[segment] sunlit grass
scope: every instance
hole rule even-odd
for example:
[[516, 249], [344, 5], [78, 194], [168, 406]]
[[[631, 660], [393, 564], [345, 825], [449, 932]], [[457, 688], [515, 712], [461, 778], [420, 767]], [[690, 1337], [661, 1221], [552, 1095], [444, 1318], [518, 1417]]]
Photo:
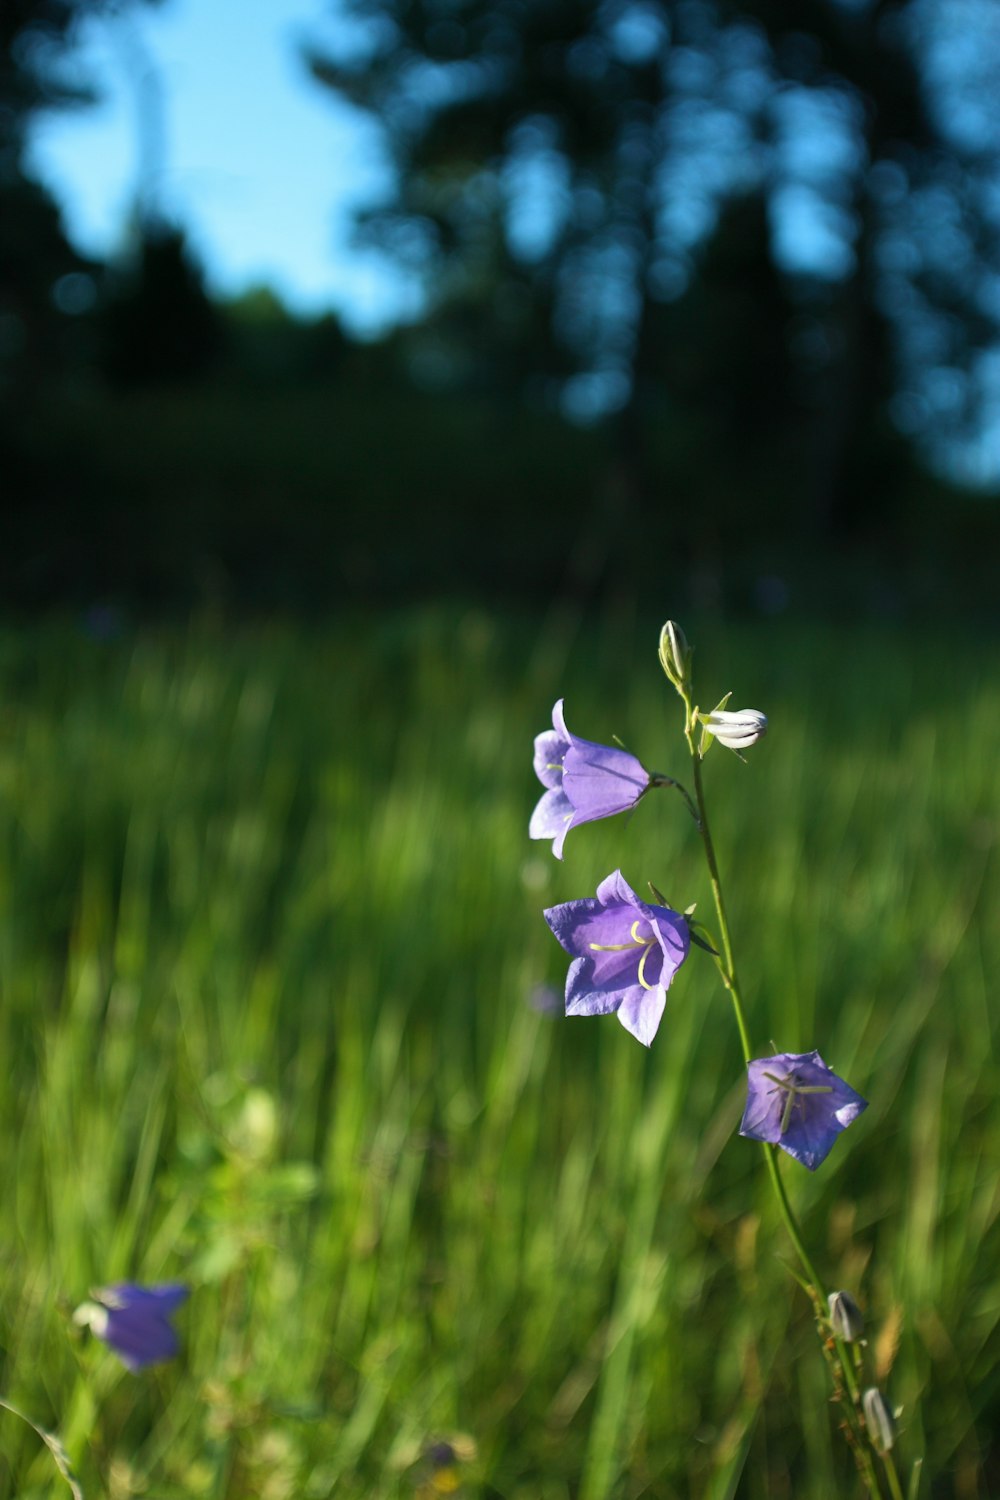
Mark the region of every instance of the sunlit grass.
[[[657, 770], [684, 772], [676, 702], [656, 664], [656, 622], [599, 629], [446, 611], [354, 621], [320, 631], [154, 632], [99, 643], [67, 625], [7, 634], [0, 642], [0, 1036], [7, 1065], [0, 1094], [0, 1391], [64, 1439], [87, 1495], [388, 1497], [418, 1492], [421, 1453], [434, 1439], [454, 1441], [468, 1493], [522, 1500], [690, 1495], [827, 1500], [853, 1486], [825, 1401], [825, 1372], [753, 1149], [737, 1138], [742, 1066], [734, 1025], [708, 959], [696, 954], [677, 978], [659, 1036], [648, 1055], [613, 1021], [563, 1021], [529, 1003], [539, 984], [562, 985], [564, 958], [539, 917], [540, 906], [587, 893], [615, 866], [709, 919], [710, 897], [681, 799], [658, 792], [628, 818], [573, 831], [561, 866], [525, 834], [536, 793], [528, 749], [559, 695], [575, 732], [603, 741], [618, 733]], [[688, 621], [706, 707], [726, 690], [769, 713], [772, 731], [745, 765], [716, 749], [705, 767], [755, 1048], [818, 1049], [872, 1104], [815, 1177], [784, 1164], [821, 1272], [862, 1300], [901, 1420], [903, 1465], [924, 1452], [934, 1495], [987, 1495], [1000, 1347], [1000, 1138], [996, 1008], [999, 689], [988, 648], [964, 640], [772, 625], [730, 631]], [[136, 1378], [68, 1320], [93, 1283], [189, 1279], [181, 1360]], [[0, 1413], [0, 1495], [55, 1494], [53, 1462], [29, 1428]]]

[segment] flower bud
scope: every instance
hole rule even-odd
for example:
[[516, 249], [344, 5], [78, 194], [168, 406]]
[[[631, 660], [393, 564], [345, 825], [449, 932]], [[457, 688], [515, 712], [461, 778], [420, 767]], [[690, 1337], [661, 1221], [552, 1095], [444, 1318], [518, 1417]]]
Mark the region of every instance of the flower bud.
[[864, 1318], [855, 1300], [845, 1291], [836, 1291], [828, 1295], [829, 1319], [834, 1336], [845, 1342], [852, 1342], [860, 1337], [864, 1331]]
[[702, 717], [702, 721], [711, 734], [721, 743], [735, 751], [744, 750], [762, 738], [767, 733], [767, 717], [760, 711], [753, 708], [736, 711], [716, 710]]
[[659, 658], [667, 677], [679, 692], [683, 692], [688, 682], [692, 651], [680, 626], [675, 621], [668, 621], [662, 628], [659, 645]]
[[896, 1427], [894, 1415], [885, 1397], [879, 1389], [872, 1387], [865, 1391], [862, 1398], [862, 1405], [869, 1434], [875, 1446], [880, 1453], [887, 1453], [894, 1445], [896, 1437]]

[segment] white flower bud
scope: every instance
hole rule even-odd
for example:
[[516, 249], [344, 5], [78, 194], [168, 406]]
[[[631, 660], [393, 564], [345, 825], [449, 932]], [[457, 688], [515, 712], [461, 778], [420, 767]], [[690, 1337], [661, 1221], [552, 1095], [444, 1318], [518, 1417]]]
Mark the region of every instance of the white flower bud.
[[866, 1390], [862, 1397], [862, 1405], [869, 1434], [875, 1446], [880, 1453], [886, 1453], [893, 1447], [896, 1439], [896, 1427], [894, 1415], [885, 1397], [879, 1389], [873, 1387]]
[[848, 1292], [836, 1291], [828, 1295], [829, 1317], [830, 1325], [835, 1336], [845, 1342], [851, 1342], [859, 1338], [864, 1331], [864, 1318], [857, 1304]]
[[735, 751], [740, 751], [754, 744], [767, 733], [767, 717], [760, 711], [752, 708], [736, 711], [716, 710], [702, 718], [705, 726], [720, 743]]

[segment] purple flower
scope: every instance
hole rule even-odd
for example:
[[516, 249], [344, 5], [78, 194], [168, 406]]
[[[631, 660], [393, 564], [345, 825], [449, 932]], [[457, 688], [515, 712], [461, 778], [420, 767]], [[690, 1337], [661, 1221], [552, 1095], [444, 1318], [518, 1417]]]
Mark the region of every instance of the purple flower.
[[560, 1012], [562, 1008], [562, 998], [555, 986], [547, 984], [537, 984], [529, 991], [528, 1002], [531, 1009], [540, 1014], [547, 1015], [554, 1015]]
[[77, 1322], [86, 1325], [119, 1356], [129, 1370], [135, 1372], [146, 1366], [168, 1360], [178, 1352], [178, 1338], [169, 1320], [170, 1315], [183, 1303], [189, 1294], [187, 1287], [181, 1284], [167, 1284], [145, 1288], [131, 1283], [123, 1283], [92, 1291], [93, 1301], [83, 1304], [74, 1315]]
[[562, 699], [553, 708], [553, 729], [540, 734], [535, 738], [534, 769], [546, 790], [534, 810], [529, 827], [531, 838], [552, 838], [554, 855], [561, 860], [564, 841], [569, 829], [583, 823], [616, 814], [633, 808], [651, 784], [650, 775], [635, 756], [622, 749], [594, 743], [572, 735], [565, 726]]
[[810, 1170], [815, 1170], [829, 1153], [835, 1139], [867, 1106], [867, 1102], [827, 1066], [817, 1051], [804, 1054], [778, 1054], [749, 1062], [748, 1068], [748, 1098], [739, 1133], [745, 1137], [778, 1145]]
[[559, 943], [574, 957], [566, 981], [565, 1007], [567, 1015], [597, 1015], [617, 1012], [620, 1023], [647, 1047], [651, 1044], [663, 1014], [667, 988], [689, 952], [690, 940], [685, 918], [667, 907], [648, 905], [638, 898], [618, 870], [600, 884], [595, 897], [566, 902], [546, 910], [544, 916]]

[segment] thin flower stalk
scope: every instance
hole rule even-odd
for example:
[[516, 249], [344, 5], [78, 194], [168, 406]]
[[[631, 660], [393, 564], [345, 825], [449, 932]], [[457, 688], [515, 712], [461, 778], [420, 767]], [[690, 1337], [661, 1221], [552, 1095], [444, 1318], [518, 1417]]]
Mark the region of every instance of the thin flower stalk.
[[[875, 1449], [862, 1413], [859, 1373], [847, 1345], [831, 1331], [828, 1318], [824, 1316], [828, 1295], [805, 1244], [798, 1221], [788, 1197], [777, 1160], [777, 1146], [762, 1141], [761, 1148], [779, 1212], [805, 1276], [805, 1288], [813, 1303], [824, 1352], [830, 1365], [835, 1394], [843, 1413], [845, 1435], [866, 1489], [878, 1500], [883, 1496], [874, 1461]], [[715, 953], [715, 965], [730, 997], [745, 1064], [749, 1067], [754, 1058], [735, 961], [731, 933], [719, 869], [706, 806], [702, 766], [703, 755], [694, 735], [702, 726], [692, 700], [689, 677], [676, 686], [685, 706], [685, 734], [691, 758], [694, 789], [692, 812], [702, 844], [718, 923], [721, 953]], [[892, 1452], [878, 1453], [884, 1469], [891, 1500], [904, 1500]]]
[[863, 1313], [846, 1289], [828, 1294], [807, 1247], [787, 1193], [777, 1155], [779, 1148], [811, 1172], [820, 1167], [845, 1129], [867, 1108], [867, 1101], [827, 1064], [819, 1052], [778, 1052], [755, 1058], [735, 961], [730, 924], [706, 806], [702, 761], [716, 739], [739, 758], [767, 732], [767, 719], [759, 709], [728, 710], [729, 692], [707, 716], [693, 702], [690, 647], [676, 622], [667, 622], [660, 636], [660, 661], [684, 705], [684, 733], [692, 763], [694, 795], [673, 777], [649, 771], [631, 752], [574, 737], [564, 723], [562, 699], [554, 706], [552, 730], [535, 737], [535, 769], [544, 789], [529, 826], [531, 837], [551, 839], [554, 857], [561, 858], [568, 829], [631, 809], [653, 788], [672, 787], [680, 794], [699, 832], [713, 897], [718, 929], [711, 934], [693, 918], [694, 907], [676, 911], [652, 882], [647, 882], [656, 905], [640, 899], [619, 868], [601, 882], [594, 897], [565, 901], [543, 913], [553, 934], [572, 959], [566, 978], [565, 1009], [567, 1016], [615, 1015], [636, 1040], [650, 1047], [664, 1016], [670, 984], [694, 945], [710, 953], [730, 998], [746, 1069], [747, 1097], [739, 1134], [760, 1144], [777, 1207], [802, 1271], [789, 1268], [810, 1299], [832, 1386], [832, 1399], [842, 1412], [840, 1425], [866, 1491], [877, 1500], [903, 1500], [892, 1450], [895, 1443], [894, 1415], [884, 1394], [865, 1380]]

